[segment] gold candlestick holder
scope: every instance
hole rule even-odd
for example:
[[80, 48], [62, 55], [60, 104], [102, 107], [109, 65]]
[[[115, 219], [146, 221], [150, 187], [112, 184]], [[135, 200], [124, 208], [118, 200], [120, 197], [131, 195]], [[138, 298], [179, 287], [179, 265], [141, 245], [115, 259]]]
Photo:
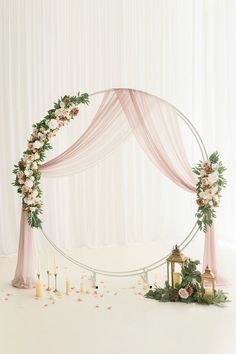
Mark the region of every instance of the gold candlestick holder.
[[46, 290], [49, 291], [51, 290], [50, 285], [50, 272], [51, 271], [47, 270], [47, 281], [48, 285]]
[[55, 293], [59, 292], [58, 291], [57, 286], [57, 273], [54, 273], [54, 275], [55, 287], [53, 291]]

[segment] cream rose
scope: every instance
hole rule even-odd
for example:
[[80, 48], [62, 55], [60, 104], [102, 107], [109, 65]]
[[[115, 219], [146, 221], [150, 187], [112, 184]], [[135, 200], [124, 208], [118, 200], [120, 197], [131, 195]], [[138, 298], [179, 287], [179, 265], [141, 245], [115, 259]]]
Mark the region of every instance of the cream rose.
[[49, 128], [52, 130], [56, 129], [58, 127], [58, 123], [56, 119], [51, 119], [49, 123]]
[[25, 169], [24, 173], [26, 177], [30, 177], [33, 173], [32, 170]]
[[36, 152], [34, 155], [34, 160], [38, 160], [40, 157], [40, 155]]

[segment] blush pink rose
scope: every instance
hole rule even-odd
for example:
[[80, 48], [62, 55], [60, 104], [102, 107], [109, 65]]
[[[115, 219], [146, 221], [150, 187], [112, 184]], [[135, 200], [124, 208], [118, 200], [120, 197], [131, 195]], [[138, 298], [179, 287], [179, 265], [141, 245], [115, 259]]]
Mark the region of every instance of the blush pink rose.
[[22, 188], [22, 192], [25, 193], [26, 193], [30, 190], [29, 189], [25, 184]]
[[17, 173], [17, 177], [20, 179], [22, 179], [24, 175], [23, 171], [18, 171]]
[[188, 292], [185, 288], [181, 288], [178, 292], [179, 296], [183, 299], [187, 299], [189, 297], [189, 293]]

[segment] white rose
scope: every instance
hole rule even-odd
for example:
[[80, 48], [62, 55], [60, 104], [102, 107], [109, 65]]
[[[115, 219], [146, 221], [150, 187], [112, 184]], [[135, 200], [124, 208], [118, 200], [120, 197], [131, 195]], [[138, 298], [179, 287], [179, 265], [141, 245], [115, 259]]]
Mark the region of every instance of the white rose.
[[25, 181], [25, 185], [29, 188], [32, 188], [34, 183], [33, 182], [32, 180], [28, 179]]
[[58, 123], [56, 119], [51, 119], [49, 123], [49, 128], [52, 130], [56, 129], [58, 127]]
[[30, 180], [34, 181], [36, 179], [34, 178], [36, 177], [32, 176], [31, 175]]
[[33, 144], [33, 148], [35, 149], [39, 149], [42, 145], [40, 141], [36, 140]]
[[65, 103], [62, 101], [60, 104], [61, 109], [62, 108], [65, 108]]
[[218, 177], [219, 177], [218, 171], [216, 171], [212, 172], [210, 175], [209, 173], [208, 180], [210, 185], [212, 185], [218, 181]]

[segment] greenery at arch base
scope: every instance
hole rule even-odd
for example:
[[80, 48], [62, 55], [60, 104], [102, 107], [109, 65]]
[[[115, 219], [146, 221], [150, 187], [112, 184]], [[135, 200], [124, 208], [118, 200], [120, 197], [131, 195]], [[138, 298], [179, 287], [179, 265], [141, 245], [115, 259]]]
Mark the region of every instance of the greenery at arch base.
[[215, 291], [212, 295], [205, 294], [204, 288], [202, 287], [201, 280], [201, 273], [197, 269], [197, 267], [200, 262], [197, 260], [193, 261], [189, 258], [185, 261], [182, 273], [182, 279], [181, 284], [176, 283], [174, 287], [170, 286], [166, 280], [164, 288], [156, 286], [155, 285], [154, 289], [149, 290], [145, 295], [146, 298], [157, 300], [161, 302], [179, 302], [187, 304], [192, 303], [204, 304], [209, 305], [222, 305], [229, 301], [226, 295], [223, 291], [219, 289]]

